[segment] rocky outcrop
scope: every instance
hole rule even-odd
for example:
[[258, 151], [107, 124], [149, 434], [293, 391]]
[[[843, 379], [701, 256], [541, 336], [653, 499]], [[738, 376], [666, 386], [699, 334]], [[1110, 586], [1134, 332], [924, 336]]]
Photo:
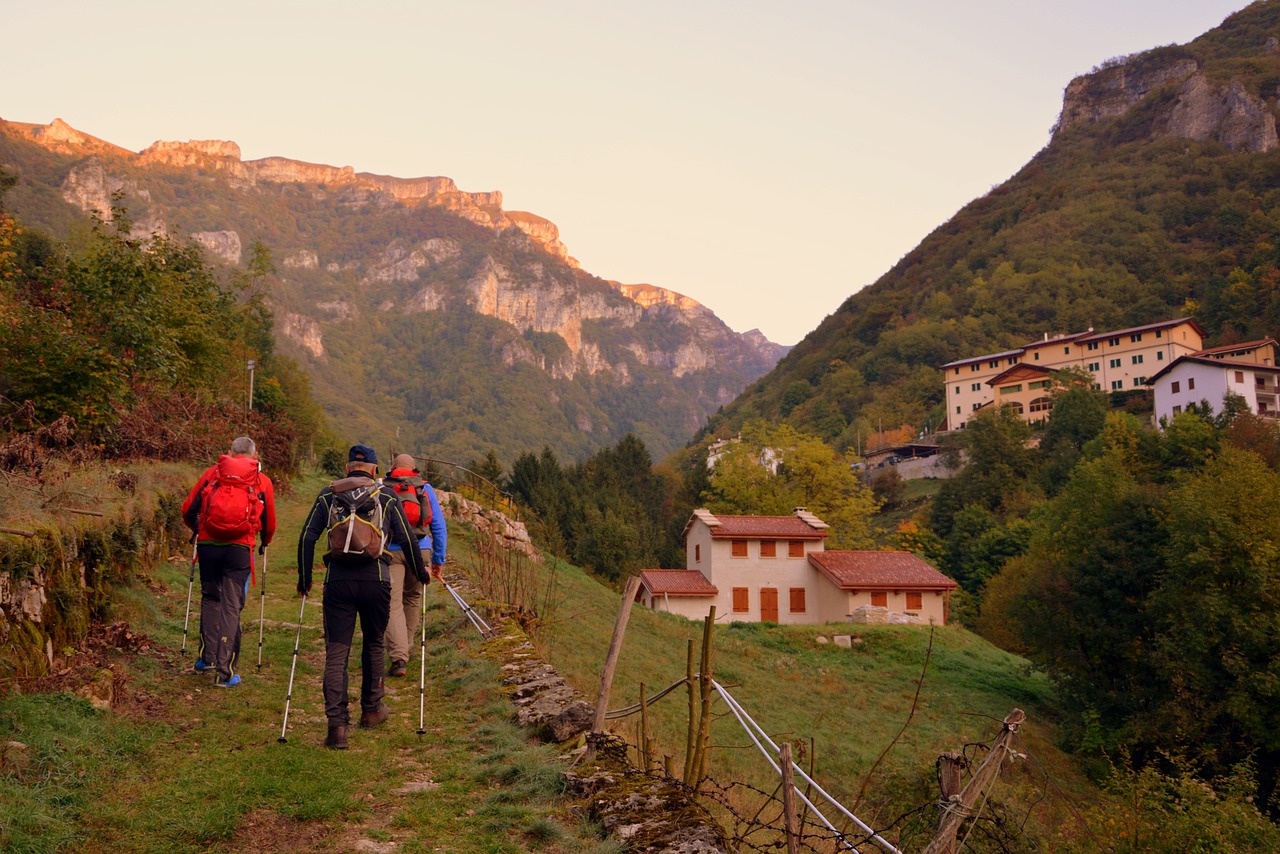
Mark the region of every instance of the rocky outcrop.
[[1181, 82], [1196, 72], [1200, 67], [1194, 59], [1182, 58], [1165, 63], [1137, 65], [1127, 60], [1076, 78], [1069, 83], [1065, 90], [1063, 107], [1059, 123], [1060, 129], [1065, 130], [1080, 122], [1091, 123], [1123, 115], [1151, 92], [1171, 82]]
[[527, 235], [551, 254], [574, 268], [580, 267], [578, 261], [570, 256], [566, 247], [560, 240], [558, 228], [555, 224], [548, 220], [530, 213], [518, 211], [511, 211], [506, 213], [507, 220], [515, 227]]
[[1198, 140], [1216, 140], [1229, 150], [1236, 152], [1264, 152], [1276, 148], [1280, 141], [1277, 136], [1275, 115], [1262, 99], [1249, 93], [1238, 79], [1224, 87], [1215, 85], [1200, 73], [1189, 77], [1179, 89], [1177, 101], [1160, 131], [1161, 135]]
[[447, 519], [466, 523], [483, 533], [497, 538], [504, 548], [518, 552], [535, 561], [541, 561], [542, 557], [533, 545], [526, 527], [523, 523], [512, 519], [497, 510], [489, 509], [456, 493], [440, 490], [436, 495]]
[[323, 343], [323, 338], [319, 325], [315, 320], [300, 314], [290, 312], [283, 315], [281, 319], [281, 331], [285, 337], [300, 345], [314, 358], [321, 359], [325, 357], [325, 349]]
[[1158, 52], [1131, 57], [1073, 80], [1066, 89], [1058, 130], [1065, 130], [1082, 123], [1094, 123], [1124, 115], [1155, 92], [1177, 85], [1171, 105], [1153, 124], [1153, 136], [1216, 141], [1233, 152], [1266, 152], [1280, 145], [1277, 136], [1275, 114], [1262, 97], [1252, 94], [1238, 78], [1225, 85], [1214, 83], [1203, 73], [1195, 59], [1183, 57], [1160, 61]]
[[190, 235], [193, 241], [201, 245], [213, 255], [229, 265], [238, 265], [241, 259], [242, 250], [240, 238], [236, 231], [217, 231], [215, 232], [197, 232]]

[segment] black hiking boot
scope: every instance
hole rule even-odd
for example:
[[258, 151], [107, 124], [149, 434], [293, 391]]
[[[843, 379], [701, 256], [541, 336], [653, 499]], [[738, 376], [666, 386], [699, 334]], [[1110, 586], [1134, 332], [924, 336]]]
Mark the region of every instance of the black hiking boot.
[[388, 676], [393, 677], [404, 677], [407, 673], [407, 662], [402, 660], [393, 660], [388, 671]]
[[377, 726], [387, 720], [389, 716], [389, 711], [385, 703], [380, 703], [377, 709], [370, 711], [363, 711], [361, 717], [359, 724], [361, 728], [369, 729]]
[[328, 732], [324, 745], [330, 749], [343, 750], [348, 748], [348, 741], [347, 737], [348, 725], [329, 725]]

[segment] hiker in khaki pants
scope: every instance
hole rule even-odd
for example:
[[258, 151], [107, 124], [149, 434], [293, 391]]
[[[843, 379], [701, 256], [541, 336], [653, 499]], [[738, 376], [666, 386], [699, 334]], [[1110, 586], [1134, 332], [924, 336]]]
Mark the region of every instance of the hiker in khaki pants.
[[[399, 454], [393, 459], [393, 466], [382, 481], [394, 490], [416, 537], [424, 564], [430, 562], [432, 576], [440, 579], [447, 552], [447, 529], [441, 508], [433, 488], [419, 475], [413, 455]], [[388, 677], [402, 677], [406, 675], [412, 648], [412, 641], [419, 633], [421, 613], [421, 586], [409, 572], [404, 551], [397, 545], [388, 545], [391, 562], [391, 606], [385, 641], [388, 661]]]

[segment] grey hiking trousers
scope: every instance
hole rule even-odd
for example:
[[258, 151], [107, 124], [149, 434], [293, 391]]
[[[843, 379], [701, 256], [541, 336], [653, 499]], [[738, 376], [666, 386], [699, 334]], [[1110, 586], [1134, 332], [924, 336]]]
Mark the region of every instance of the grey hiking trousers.
[[236, 671], [241, 643], [241, 615], [245, 602], [252, 557], [249, 548], [241, 546], [200, 544], [196, 547], [201, 584], [201, 620], [199, 657], [215, 669], [215, 678], [225, 683]]
[[391, 603], [390, 580], [334, 578], [332, 571], [323, 592], [323, 615], [326, 643], [326, 657], [323, 685], [326, 716], [330, 726], [349, 725], [348, 661], [358, 617], [362, 636], [361, 661], [362, 674], [360, 703], [363, 711], [375, 711], [384, 697], [385, 656], [384, 641]]
[[[391, 562], [388, 568], [391, 576], [391, 590], [390, 613], [385, 642], [387, 659], [392, 662], [396, 661], [409, 662], [413, 650], [419, 646], [418, 639], [421, 616], [421, 594], [423, 585], [406, 565], [404, 551], [392, 550], [390, 554]], [[425, 566], [430, 566], [430, 553], [423, 553]]]

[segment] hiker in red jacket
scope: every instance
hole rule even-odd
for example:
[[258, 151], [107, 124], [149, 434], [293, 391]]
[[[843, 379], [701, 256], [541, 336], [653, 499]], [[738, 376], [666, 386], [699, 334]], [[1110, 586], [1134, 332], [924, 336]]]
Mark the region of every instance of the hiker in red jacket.
[[253, 567], [252, 551], [257, 538], [259, 555], [263, 553], [277, 530], [273, 483], [261, 470], [255, 443], [245, 436], [232, 441], [229, 454], [220, 456], [218, 462], [203, 473], [181, 506], [182, 518], [195, 535], [201, 584], [201, 622], [199, 655], [193, 667], [198, 672], [215, 671], [214, 687], [227, 688], [240, 684], [241, 678], [235, 669], [241, 647], [241, 616]]

